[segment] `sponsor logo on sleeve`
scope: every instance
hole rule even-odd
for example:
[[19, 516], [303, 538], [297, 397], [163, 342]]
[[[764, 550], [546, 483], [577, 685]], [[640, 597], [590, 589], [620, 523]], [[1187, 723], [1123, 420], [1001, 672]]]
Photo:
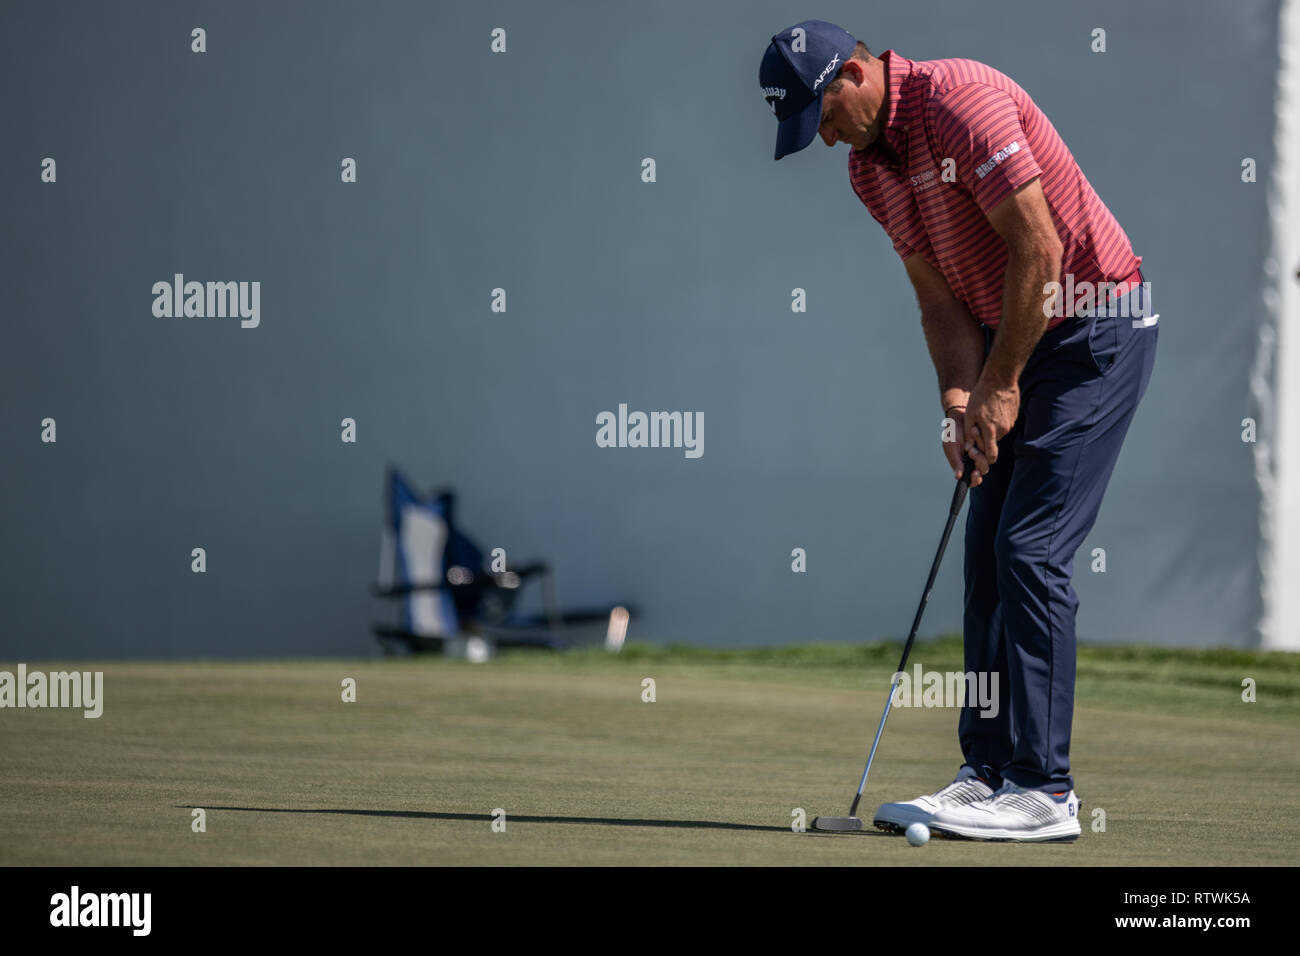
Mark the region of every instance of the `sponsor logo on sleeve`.
[[1001, 163], [1011, 156], [1019, 152], [1021, 148], [1018, 142], [1014, 141], [996, 152], [985, 162], [976, 168], [976, 172], [979, 178], [983, 179]]

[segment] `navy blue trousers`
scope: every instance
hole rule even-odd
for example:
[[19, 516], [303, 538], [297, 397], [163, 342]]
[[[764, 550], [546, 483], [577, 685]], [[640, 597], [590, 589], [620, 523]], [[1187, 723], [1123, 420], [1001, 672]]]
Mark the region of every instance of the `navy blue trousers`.
[[[964, 764], [958, 778], [977, 775], [996, 787], [1005, 779], [1025, 788], [1055, 791], [1073, 790], [1069, 760], [1075, 685], [1077, 596], [1071, 584], [1075, 553], [1094, 523], [1133, 415], [1146, 389], [1154, 364], [1158, 327], [1153, 321], [1148, 288], [1138, 287], [1122, 302], [1088, 317], [1070, 318], [1044, 335], [1020, 375], [1021, 413], [1012, 431], [998, 443], [999, 457], [981, 484], [970, 492], [965, 535], [964, 653], [966, 670], [999, 674], [997, 716], [983, 717], [978, 707], [964, 707], [958, 724]], [[986, 346], [992, 346], [993, 332], [986, 329]]]

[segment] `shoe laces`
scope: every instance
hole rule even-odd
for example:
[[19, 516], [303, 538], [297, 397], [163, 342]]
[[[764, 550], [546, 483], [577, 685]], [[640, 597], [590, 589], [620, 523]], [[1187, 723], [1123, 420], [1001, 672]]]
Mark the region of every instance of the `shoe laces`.
[[987, 799], [978, 783], [968, 778], [956, 781], [942, 788], [932, 796], [937, 799], [946, 798], [961, 800], [969, 798]]
[[993, 801], [1001, 807], [1013, 810], [1027, 815], [1033, 818], [1046, 819], [1053, 815], [1052, 809], [1039, 792], [1025, 789], [1009, 781], [1004, 781], [1002, 787], [994, 794]]

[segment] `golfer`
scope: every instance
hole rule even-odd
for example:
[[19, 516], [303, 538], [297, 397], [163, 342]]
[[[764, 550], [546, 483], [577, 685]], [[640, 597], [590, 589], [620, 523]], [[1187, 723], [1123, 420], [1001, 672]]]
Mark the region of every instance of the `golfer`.
[[912, 61], [890, 50], [877, 57], [837, 25], [810, 19], [774, 36], [760, 64], [760, 86], [778, 120], [775, 159], [803, 149], [818, 135], [826, 145], [849, 144], [848, 173], [853, 190], [891, 239], [916, 292], [924, 335], [937, 375], [946, 434], [942, 447], [954, 476], [961, 477], [963, 452], [974, 462], [965, 535], [964, 650], [966, 672], [1000, 675], [997, 715], [988, 717], [967, 703], [957, 729], [963, 761], [954, 781], [931, 795], [879, 807], [874, 823], [895, 830], [919, 821], [942, 833], [975, 839], [1031, 841], [1075, 840], [1080, 834], [1079, 807], [1069, 762], [1075, 678], [1077, 596], [1071, 584], [1075, 552], [1094, 523], [1130, 423], [1152, 373], [1158, 330], [1141, 264], [1120, 224], [1094, 191], [1050, 121], [1014, 81], [988, 66], [966, 59]]

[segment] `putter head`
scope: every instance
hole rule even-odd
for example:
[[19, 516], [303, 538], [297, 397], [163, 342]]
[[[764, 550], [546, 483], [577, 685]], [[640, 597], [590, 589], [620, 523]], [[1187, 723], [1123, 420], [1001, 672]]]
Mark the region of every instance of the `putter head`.
[[811, 827], [817, 830], [839, 832], [854, 832], [863, 830], [863, 824], [861, 819], [856, 817], [831, 817], [820, 816], [812, 818]]

